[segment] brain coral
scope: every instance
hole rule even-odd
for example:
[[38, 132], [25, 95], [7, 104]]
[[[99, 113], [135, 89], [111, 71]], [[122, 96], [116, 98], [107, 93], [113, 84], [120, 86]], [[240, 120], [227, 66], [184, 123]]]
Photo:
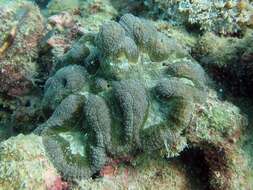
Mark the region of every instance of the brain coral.
[[[230, 104], [223, 105], [216, 96], [215, 101], [211, 100], [210, 95], [209, 81], [203, 68], [188, 54], [177, 56], [179, 52], [183, 51], [173, 38], [167, 37], [156, 30], [148, 21], [129, 15], [124, 15], [119, 22], [110, 21], [102, 25], [99, 32], [84, 36], [76, 43], [83, 43], [82, 47], [88, 47], [89, 51], [83, 51], [88, 54], [82, 66], [74, 65], [84, 55], [73, 56], [73, 62], [67, 59], [64, 67], [60, 69], [46, 82], [43, 101], [54, 111], [45, 122], [40, 125], [38, 129], [42, 136], [43, 142], [48, 156], [63, 178], [72, 181], [93, 177], [97, 175], [104, 175], [111, 163], [123, 163], [135, 165], [134, 160], [144, 153], [147, 157], [165, 158], [169, 159], [189, 153], [191, 158], [192, 148], [195, 154], [199, 148], [205, 156], [201, 162], [207, 164], [207, 170], [211, 172], [207, 177], [209, 187], [224, 189], [224, 183], [228, 188], [234, 179], [229, 177], [238, 174], [240, 170], [236, 167], [236, 171], [229, 169], [235, 165], [229, 161], [230, 152], [224, 151], [223, 144], [236, 142], [238, 131], [244, 126], [239, 110], [232, 109]], [[150, 46], [156, 51], [163, 46], [168, 56], [158, 56], [160, 60], [153, 61]], [[134, 45], [131, 50], [127, 49], [124, 40], [129, 38]], [[130, 56], [129, 51], [134, 51], [138, 57], [133, 65]], [[156, 43], [158, 38], [164, 39], [158, 35], [163, 35], [167, 45]], [[89, 67], [93, 67], [96, 62], [94, 72], [89, 72]], [[221, 160], [220, 164], [216, 166], [216, 160]], [[221, 175], [215, 177], [216, 172]], [[231, 110], [225, 112], [224, 108]], [[226, 174], [230, 176], [225, 180]], [[222, 156], [218, 150], [222, 150]], [[122, 54], [126, 57], [121, 59]], [[51, 106], [56, 100], [56, 104]], [[70, 133], [74, 132], [77, 136]], [[74, 145], [70, 142], [75, 141]]]
[[38, 8], [32, 3], [25, 1], [9, 1], [6, 3], [0, 4], [0, 25], [2, 26], [0, 30], [0, 71], [1, 73], [0, 78], [1, 88], [0, 92], [12, 96], [16, 96], [27, 92], [37, 72], [38, 66], [34, 61], [38, 55], [38, 43], [41, 38], [43, 34], [44, 28], [43, 18]]
[[148, 106], [147, 94], [143, 85], [136, 81], [134, 81], [128, 80], [130, 81], [126, 81], [114, 82], [113, 87], [114, 91], [114, 95], [122, 113], [124, 129], [125, 129], [126, 140], [127, 142], [131, 142], [133, 137], [131, 136], [137, 133], [132, 131], [134, 130], [138, 130], [141, 126], [143, 122], [144, 117], [145, 117]]
[[110, 111], [104, 99], [98, 96], [92, 95], [91, 94], [88, 98], [84, 107], [85, 122], [84, 127], [87, 127], [88, 135], [89, 146], [91, 158], [90, 157], [91, 163], [91, 169], [93, 173], [97, 172], [103, 167], [106, 162], [107, 157], [106, 153], [110, 146], [111, 140], [111, 122]]
[[119, 22], [122, 26], [127, 32], [127, 36], [128, 35], [133, 38], [141, 50], [148, 53], [152, 61], [161, 61], [167, 58], [170, 53], [172, 46], [171, 48], [172, 43], [170, 39], [163, 34], [157, 31], [155, 27], [148, 21], [134, 16], [131, 14], [126, 14], [121, 17], [121, 18]]
[[[185, 137], [182, 136], [182, 132], [189, 124], [196, 104], [205, 102], [205, 88], [202, 88], [201, 83], [196, 81], [201, 80], [205, 85], [204, 73], [200, 74], [198, 79], [194, 74], [197, 67], [192, 62], [182, 73], [177, 72], [173, 65], [169, 67], [169, 63], [164, 66], [161, 64], [153, 63], [157, 70], [161, 69], [163, 74], [159, 78], [155, 75], [149, 75], [149, 71], [145, 71], [143, 76], [134, 77], [130, 80], [122, 79], [118, 81], [104, 78], [103, 81], [106, 82], [106, 87], [99, 91], [93, 91], [89, 88], [90, 82], [86, 81], [88, 88], [83, 88], [72, 92], [72, 94], [61, 101], [50, 118], [45, 123], [41, 125], [47, 149], [58, 169], [67, 178], [77, 178], [82, 177], [86, 178], [99, 171], [107, 162], [110, 158], [125, 157], [136, 154], [141, 150], [146, 151], [151, 153], [158, 150], [170, 157], [177, 156], [187, 145]], [[87, 164], [80, 168], [85, 171], [78, 171], [79, 167], [74, 164], [62, 159], [66, 156], [62, 155], [62, 141], [54, 136], [57, 136], [56, 132], [48, 133], [52, 130], [62, 130], [67, 127], [73, 128], [75, 126], [83, 128], [82, 134], [87, 137], [85, 155], [88, 157], [85, 162]], [[168, 70], [174, 71], [176, 77], [172, 77], [168, 74]], [[83, 115], [79, 108], [83, 106], [84, 110]], [[146, 82], [144, 78], [148, 76], [151, 77]], [[182, 78], [184, 73], [188, 78]], [[55, 158], [54, 154], [61, 154]], [[69, 173], [65, 169], [63, 168], [69, 168]], [[83, 125], [79, 125], [82, 120]], [[193, 73], [190, 72], [192, 67]], [[98, 76], [101, 77], [101, 72]], [[147, 67], [147, 70], [151, 69]]]
[[74, 125], [76, 121], [78, 121], [79, 116], [80, 118], [82, 107], [84, 102], [84, 98], [83, 97], [79, 95], [75, 95], [71, 94], [64, 99], [59, 106], [57, 106], [52, 115], [44, 124], [36, 128], [36, 133], [39, 133], [46, 128], [53, 128], [62, 127], [68, 125]]
[[[131, 62], [138, 62], [139, 52], [140, 51], [147, 53], [152, 61], [156, 61], [158, 62], [167, 59], [172, 52], [180, 49], [179, 44], [173, 39], [168, 37], [164, 34], [158, 31], [152, 23], [147, 20], [138, 18], [131, 14], [125, 14], [120, 18], [119, 23], [111, 21], [103, 24], [100, 28], [99, 32], [96, 36], [95, 44], [98, 48], [102, 56], [101, 62], [104, 62], [104, 58], [119, 58], [122, 54]], [[182, 50], [183, 55], [184, 54]]]
[[[170, 39], [156, 30], [153, 25], [147, 21], [128, 14], [123, 16], [119, 23], [111, 21], [103, 24], [98, 33], [88, 36], [84, 35], [84, 38], [91, 37], [89, 42], [93, 42], [93, 48], [97, 48], [100, 59], [97, 71], [91, 74], [87, 72], [83, 66], [69, 65], [60, 69], [46, 81], [43, 102], [54, 111], [47, 121], [39, 127], [37, 132], [42, 134], [47, 151], [52, 161], [65, 178], [87, 178], [98, 172], [107, 164], [110, 159], [130, 158], [144, 151], [150, 153], [159, 152], [159, 156], [175, 157], [188, 145], [183, 132], [190, 124], [196, 105], [204, 103], [206, 99], [206, 88], [207, 82], [204, 69], [187, 55], [183, 58], [179, 58], [177, 62], [171, 62], [170, 55], [182, 51], [178, 46], [169, 46], [174, 39]], [[85, 147], [82, 158], [75, 157], [71, 160], [65, 150], [66, 144], [57, 131], [72, 129], [77, 128], [85, 139], [82, 143]], [[124, 40], [129, 38], [134, 45], [131, 51], [139, 54], [135, 64], [131, 64], [132, 58], [127, 57], [130, 50], [126, 49]], [[123, 52], [127, 58], [122, 63], [117, 60]], [[97, 55], [92, 54], [88, 56], [91, 62], [95, 61]], [[152, 49], [157, 52], [159, 56], [155, 58], [150, 54]], [[167, 56], [160, 54], [164, 50]], [[130, 69], [125, 69], [125, 65], [129, 65]], [[156, 44], [161, 39], [161, 45]], [[79, 110], [83, 106], [83, 112]]]
[[102, 25], [96, 39], [97, 44], [96, 42], [98, 48], [99, 48], [102, 53], [102, 57], [106, 57], [111, 56], [114, 58], [119, 56], [120, 54], [124, 53], [129, 60], [137, 61], [138, 57], [138, 49], [136, 45], [132, 39], [127, 37], [124, 30], [121, 26], [121, 25], [115, 22], [111, 21]]

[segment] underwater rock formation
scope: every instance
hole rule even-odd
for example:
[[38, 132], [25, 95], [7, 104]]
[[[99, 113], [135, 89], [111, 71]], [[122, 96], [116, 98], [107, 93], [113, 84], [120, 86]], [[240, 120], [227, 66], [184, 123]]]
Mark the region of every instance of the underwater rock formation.
[[9, 96], [18, 96], [28, 92], [31, 89], [38, 67], [37, 63], [34, 61], [38, 55], [38, 43], [41, 38], [43, 34], [44, 28], [43, 18], [41, 14], [39, 9], [33, 3], [25, 1], [11, 1], [7, 3], [1, 4], [0, 17], [0, 25], [3, 26], [0, 30], [0, 73], [1, 94], [5, 94]]
[[85, 26], [85, 31], [87, 32], [91, 32], [98, 31], [102, 23], [109, 21], [113, 19], [118, 16], [118, 12], [113, 5], [112, 6], [111, 0], [90, 0], [88, 1], [82, 1], [80, 8], [82, 19], [79, 19], [83, 26]]
[[40, 7], [45, 8], [49, 1], [50, 3], [50, 0], [35, 0], [35, 1]]
[[[253, 70], [252, 63], [252, 30], [247, 30], [247, 31], [243, 38], [224, 37], [220, 37], [212, 33], [206, 33], [200, 38], [193, 51], [194, 56], [204, 67], [208, 69], [213, 78], [218, 81], [231, 91], [233, 94], [238, 95], [250, 96], [253, 93], [251, 89], [252, 83]], [[216, 43], [214, 44], [214, 40]]]
[[[135, 161], [137, 168], [133, 169], [127, 166], [123, 168], [115, 168], [118, 166], [114, 166], [116, 171], [113, 178], [106, 177], [101, 181], [88, 179], [88, 180], [77, 181], [78, 185], [73, 186], [63, 181], [58, 175], [52, 164], [45, 154], [45, 150], [41, 141], [41, 137], [30, 135], [26, 136], [20, 135], [0, 144], [2, 157], [0, 159], [1, 166], [0, 167], [1, 173], [0, 181], [3, 189], [16, 189], [14, 188], [24, 189], [35, 188], [39, 190], [50, 189], [69, 189], [67, 188], [76, 189], [84, 189], [88, 187], [102, 190], [106, 187], [114, 188], [118, 189], [122, 186], [126, 186], [127, 184], [124, 185], [124, 179], [128, 176], [129, 187], [133, 186], [138, 187], [155, 187], [160, 184], [161, 187], [169, 187], [174, 183], [173, 187], [177, 190], [185, 189], [191, 184], [187, 178], [187, 174], [182, 164], [177, 162], [168, 164], [166, 160], [162, 159], [152, 158], [143, 155]], [[81, 151], [82, 146], [72, 141], [71, 144], [73, 153], [76, 149]], [[11, 162], [9, 156], [10, 152], [15, 156]], [[158, 172], [163, 172], [161, 173], [167, 177], [165, 178], [156, 174]], [[62, 137], [67, 138], [71, 134], [62, 134]], [[159, 184], [155, 184], [151, 181], [155, 178]], [[17, 177], [14, 184], [12, 179], [13, 175]], [[18, 157], [23, 155], [24, 158], [19, 158], [19, 161], [16, 161]], [[12, 173], [8, 175], [7, 171], [12, 171]], [[72, 135], [75, 140], [78, 136]], [[22, 186], [22, 182], [26, 182], [24, 186]], [[19, 148], [15, 147], [19, 143]], [[34, 172], [31, 177], [30, 172]], [[33, 151], [31, 151], [31, 147], [33, 147]], [[28, 152], [21, 152], [25, 150]]]
[[36, 189], [40, 190], [49, 189], [53, 189], [57, 187], [59, 181], [62, 186], [61, 179], [50, 160], [46, 156], [45, 150], [42, 143], [42, 138], [34, 135], [30, 135], [26, 136], [22, 135], [18, 135], [5, 141], [0, 144], [0, 179], [1, 189]]
[[0, 126], [0, 142], [1, 142], [8, 139], [9, 138], [14, 134], [12, 133], [14, 133], [12, 128], [5, 123], [2, 123], [1, 121]]
[[190, 25], [190, 29], [191, 28], [199, 29], [203, 31], [212, 31], [218, 34], [225, 35], [237, 35], [241, 32], [245, 30], [248, 26], [252, 25], [252, 13], [253, 7], [251, 2], [247, 0], [230, 0], [226, 1], [220, 0], [216, 1], [212, 0], [208, 1], [204, 0], [199, 1], [195, 1], [183, 0], [179, 1], [163, 0], [143, 0], [151, 12], [151, 14], [158, 18], [168, 20], [171, 24], [176, 25]]
[[193, 116], [192, 123], [186, 130], [186, 136], [189, 144], [192, 145], [184, 151], [190, 151], [189, 155], [193, 156], [195, 151], [198, 155], [198, 160], [204, 165], [202, 166], [206, 172], [207, 177], [205, 184], [208, 188], [217, 190], [224, 189], [247, 189], [247, 176], [243, 176], [240, 174], [246, 172], [247, 168], [248, 160], [242, 158], [243, 151], [240, 147], [239, 143], [242, 137], [242, 134], [248, 124], [248, 120], [238, 107], [227, 101], [222, 101], [218, 100], [217, 93], [211, 90], [208, 99], [204, 105], [195, 110]]
[[117, 12], [110, 4], [109, 0], [90, 0], [86, 1], [78, 2], [78, 6], [74, 8], [72, 3], [77, 3], [72, 1], [52, 1], [48, 4], [58, 4], [64, 6], [65, 2], [67, 10], [54, 10], [54, 6], [48, 6], [43, 12], [48, 18], [48, 23], [47, 32], [44, 37], [41, 44], [40, 43], [41, 48], [39, 62], [44, 70], [40, 71], [40, 74], [45, 74], [40, 78], [46, 78], [54, 73], [60, 68], [67, 65], [70, 60], [74, 64], [78, 64], [82, 65], [85, 58], [91, 49], [87, 49], [86, 45], [83, 43], [83, 39], [79, 37], [84, 33], [98, 31], [101, 24], [110, 20], [116, 16]]
[[188, 190], [191, 185], [190, 180], [185, 169], [183, 164], [179, 162], [169, 162], [163, 159], [159, 159], [154, 157], [151, 158], [146, 155], [142, 155], [134, 161], [135, 167], [126, 165], [121, 166], [117, 166], [117, 164], [107, 165], [104, 171], [103, 177], [98, 180], [93, 180], [91, 179], [78, 181], [77, 187], [73, 188], [75, 190], [84, 189], [86, 188], [99, 190], [112, 189], [122, 190], [131, 188], [142, 189], [169, 189], [173, 188], [173, 190]]
[[50, 14], [54, 14], [59, 13], [63, 11], [74, 11], [76, 8], [77, 10], [80, 5], [80, 1], [78, 0], [49, 0], [51, 1], [47, 4], [47, 8]]
[[40, 97], [29, 95], [31, 96], [23, 96], [18, 102], [14, 110], [12, 111], [10, 123], [9, 122], [9, 127], [13, 129], [17, 134], [20, 133], [26, 134], [31, 132], [37, 127], [37, 123], [42, 122], [44, 119], [41, 113], [41, 103], [40, 105], [41, 100]]

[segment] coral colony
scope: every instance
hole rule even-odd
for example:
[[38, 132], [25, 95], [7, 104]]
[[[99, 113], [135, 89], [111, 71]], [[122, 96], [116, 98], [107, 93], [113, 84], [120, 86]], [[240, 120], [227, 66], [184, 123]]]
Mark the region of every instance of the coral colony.
[[0, 0], [0, 190], [37, 190], [136, 189], [206, 190], [253, 190], [253, 128], [252, 124], [253, 98], [253, 2], [248, 0], [82, 0]]

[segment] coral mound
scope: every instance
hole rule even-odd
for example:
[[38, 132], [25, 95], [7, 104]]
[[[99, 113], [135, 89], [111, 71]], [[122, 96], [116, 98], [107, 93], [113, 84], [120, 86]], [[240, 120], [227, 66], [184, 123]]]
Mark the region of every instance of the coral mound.
[[[187, 145], [187, 140], [182, 133], [190, 124], [196, 105], [205, 103], [207, 94], [207, 80], [205, 72], [200, 65], [191, 58], [178, 44], [172, 45], [176, 40], [157, 31], [149, 21], [136, 17], [130, 14], [123, 15], [119, 23], [112, 21], [102, 24], [98, 33], [84, 34], [77, 43], [85, 42], [90, 49], [83, 66], [77, 65], [67, 65], [58, 70], [55, 74], [46, 81], [43, 100], [43, 104], [50, 107], [54, 111], [45, 123], [40, 125], [34, 132], [42, 135], [49, 155], [58, 170], [67, 179], [78, 178], [88, 178], [100, 171], [111, 159], [131, 159], [143, 152], [151, 154], [160, 152], [158, 156], [170, 158], [178, 156]], [[69, 161], [68, 156], [61, 151], [66, 144], [59, 138], [54, 138], [59, 136], [58, 132], [83, 128], [81, 134], [88, 139], [84, 143], [85, 149], [83, 154], [87, 156], [84, 167]], [[86, 66], [98, 60], [99, 62], [94, 73], [90, 73]], [[180, 55], [177, 62], [171, 63], [170, 55]], [[122, 52], [126, 58], [121, 59]], [[131, 46], [125, 42], [136, 44]], [[79, 110], [83, 105], [83, 112]], [[135, 59], [135, 64], [130, 63]]]

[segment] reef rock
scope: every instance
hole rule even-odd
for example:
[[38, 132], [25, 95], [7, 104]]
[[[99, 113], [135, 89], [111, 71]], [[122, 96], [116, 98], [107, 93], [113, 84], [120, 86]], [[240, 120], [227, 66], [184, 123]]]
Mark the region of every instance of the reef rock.
[[213, 0], [208, 1], [204, 0], [195, 1], [183, 0], [176, 1], [166, 0], [144, 0], [145, 4], [150, 11], [149, 14], [161, 19], [164, 19], [174, 25], [182, 25], [187, 26], [191, 28], [198, 29], [202, 31], [211, 31], [223, 35], [236, 35], [245, 30], [248, 26], [252, 25], [252, 3], [247, 0], [230, 0], [226, 1], [220, 0], [217, 1]]
[[[212, 33], [207, 33], [202, 36], [199, 40], [194, 49], [193, 53], [196, 59], [207, 69], [208, 69], [213, 78], [222, 84], [232, 92], [233, 94], [238, 95], [251, 96], [253, 93], [251, 88], [253, 84], [252, 78], [253, 74], [253, 62], [252, 55], [253, 49], [252, 34], [252, 30], [248, 30], [242, 38], [230, 37], [221, 37], [216, 35]], [[216, 41], [216, 43], [212, 42]]]
[[43, 35], [44, 27], [43, 18], [38, 7], [33, 4], [33, 3], [25, 1], [11, 1], [0, 4], [0, 25], [2, 26], [0, 30], [0, 80], [1, 88], [0, 93], [5, 94], [9, 96], [16, 96], [21, 95], [28, 92], [31, 87], [37, 72], [38, 66], [34, 60], [38, 57], [38, 43]]
[[66, 188], [66, 184], [64, 184], [51, 163], [46, 156], [46, 153], [43, 146], [42, 138], [35, 135], [30, 135], [26, 136], [20, 135], [9, 139], [5, 141], [0, 144], [0, 179], [1, 189], [21, 189], [19, 190], [36, 189], [40, 190], [49, 189], [53, 189], [58, 188], [63, 189], [64, 185]]

